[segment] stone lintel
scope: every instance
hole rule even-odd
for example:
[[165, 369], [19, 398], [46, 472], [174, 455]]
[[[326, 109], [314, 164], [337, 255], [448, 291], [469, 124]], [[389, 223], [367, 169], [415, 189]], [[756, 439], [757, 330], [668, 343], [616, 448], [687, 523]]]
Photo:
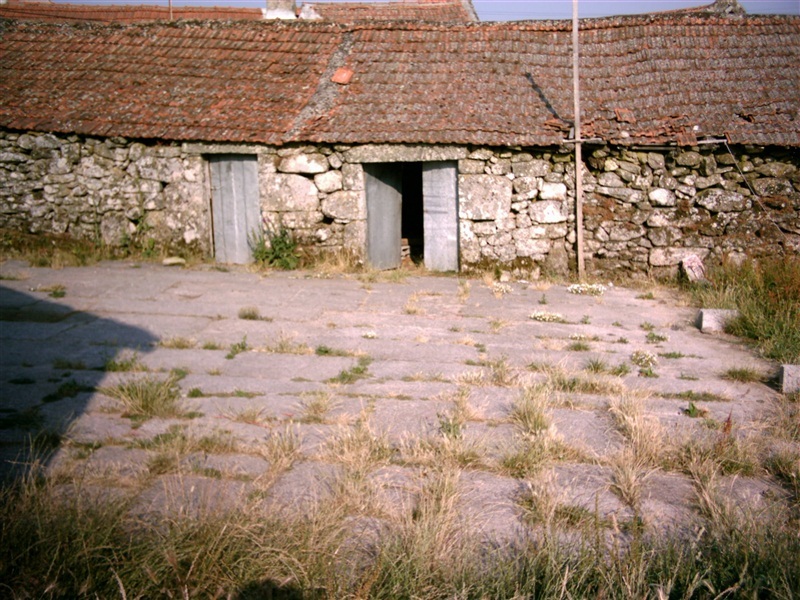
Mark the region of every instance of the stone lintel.
[[412, 162], [459, 160], [467, 157], [467, 148], [462, 146], [440, 146], [418, 145], [378, 144], [353, 147], [344, 153], [345, 162], [354, 163]]

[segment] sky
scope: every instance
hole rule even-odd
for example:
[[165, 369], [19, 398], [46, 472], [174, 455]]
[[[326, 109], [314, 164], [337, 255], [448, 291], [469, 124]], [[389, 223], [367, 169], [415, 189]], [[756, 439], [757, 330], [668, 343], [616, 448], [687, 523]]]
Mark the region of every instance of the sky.
[[[481, 21], [500, 21], [538, 19], [572, 19], [572, 0], [473, 0], [473, 4]], [[595, 17], [665, 11], [709, 4], [714, 0], [579, 0], [579, 17]], [[785, 14], [800, 15], [800, 0], [738, 0], [749, 14]], [[244, 6], [253, 8], [266, 6], [265, 0], [173, 0], [173, 6], [187, 5], [200, 6]], [[169, 0], [55, 0], [60, 2], [103, 4], [156, 4], [167, 5]], [[353, 1], [355, 0], [318, 0], [326, 2]], [[374, 2], [389, 1], [387, 0], [368, 0]], [[303, 0], [297, 0], [298, 7]]]

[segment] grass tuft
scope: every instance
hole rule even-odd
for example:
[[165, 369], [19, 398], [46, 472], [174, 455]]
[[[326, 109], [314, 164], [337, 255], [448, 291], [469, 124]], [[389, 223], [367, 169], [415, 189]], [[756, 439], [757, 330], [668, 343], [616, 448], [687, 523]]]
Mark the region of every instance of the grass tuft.
[[751, 260], [738, 264], [727, 262], [709, 271], [707, 285], [694, 285], [689, 288], [696, 303], [700, 306], [733, 309], [738, 310], [739, 316], [726, 324], [726, 332], [753, 340], [762, 354], [767, 358], [783, 363], [794, 364], [800, 362], [800, 263], [795, 255], [757, 261]]
[[102, 393], [119, 401], [124, 407], [124, 416], [136, 419], [163, 418], [182, 417], [184, 413], [180, 400], [180, 389], [175, 378], [160, 379], [153, 377], [141, 377], [124, 382], [112, 387], [100, 389]]

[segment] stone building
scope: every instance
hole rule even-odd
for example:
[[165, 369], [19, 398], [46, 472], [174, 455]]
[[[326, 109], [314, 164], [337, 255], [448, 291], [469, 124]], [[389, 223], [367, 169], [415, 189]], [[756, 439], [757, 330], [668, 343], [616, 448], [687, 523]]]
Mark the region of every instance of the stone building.
[[[252, 235], [288, 230], [310, 250], [348, 249], [380, 269], [398, 266], [405, 239], [413, 256], [435, 271], [495, 267], [534, 277], [543, 269], [562, 273], [574, 265], [576, 252], [571, 23], [555, 21], [505, 23], [394, 21], [257, 20], [235, 18], [121, 24], [5, 19], [0, 25], [0, 227], [86, 236], [111, 244], [146, 238], [178, 252], [184, 246], [216, 257], [220, 262], [248, 262]], [[580, 25], [585, 249], [588, 271], [671, 272], [686, 254], [717, 258], [725, 255], [798, 253], [800, 240], [800, 17], [748, 16], [729, 10], [583, 20]]]

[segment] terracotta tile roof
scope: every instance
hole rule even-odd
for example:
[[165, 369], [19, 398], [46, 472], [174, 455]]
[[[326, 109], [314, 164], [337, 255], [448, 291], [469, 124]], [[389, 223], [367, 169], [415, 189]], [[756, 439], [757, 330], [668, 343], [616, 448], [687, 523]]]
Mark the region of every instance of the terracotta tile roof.
[[301, 11], [301, 15], [309, 19], [314, 15], [325, 20], [340, 22], [400, 20], [438, 22], [463, 22], [478, 21], [477, 16], [470, 0], [407, 0], [403, 2], [372, 3], [346, 2], [341, 3], [321, 2], [304, 2]]
[[[104, 5], [70, 4], [45, 2], [13, 1], [0, 6], [0, 17], [6, 18], [38, 20], [49, 22], [88, 22], [111, 23], [132, 23], [170, 19], [169, 7], [162, 5]], [[172, 19], [177, 20], [208, 20], [212, 19], [233, 20], [260, 20], [264, 18], [261, 9], [237, 7], [176, 7], [172, 11]]]
[[308, 24], [292, 27], [245, 21], [217, 22], [111, 26], [0, 22], [0, 71], [0, 124], [9, 128], [163, 139], [280, 143], [304, 107], [308, 104], [332, 55], [343, 39], [341, 28], [332, 24]]
[[[49, 24], [0, 21], [0, 127], [100, 135], [228, 142], [459, 143], [498, 145], [550, 145], [567, 138], [572, 120], [571, 26], [570, 22], [474, 23], [469, 24], [274, 22], [209, 22], [120, 26]], [[726, 17], [690, 14], [581, 21], [583, 135], [624, 144], [687, 142], [707, 136], [726, 137], [732, 142], [800, 146], [800, 18], [783, 16]]]

